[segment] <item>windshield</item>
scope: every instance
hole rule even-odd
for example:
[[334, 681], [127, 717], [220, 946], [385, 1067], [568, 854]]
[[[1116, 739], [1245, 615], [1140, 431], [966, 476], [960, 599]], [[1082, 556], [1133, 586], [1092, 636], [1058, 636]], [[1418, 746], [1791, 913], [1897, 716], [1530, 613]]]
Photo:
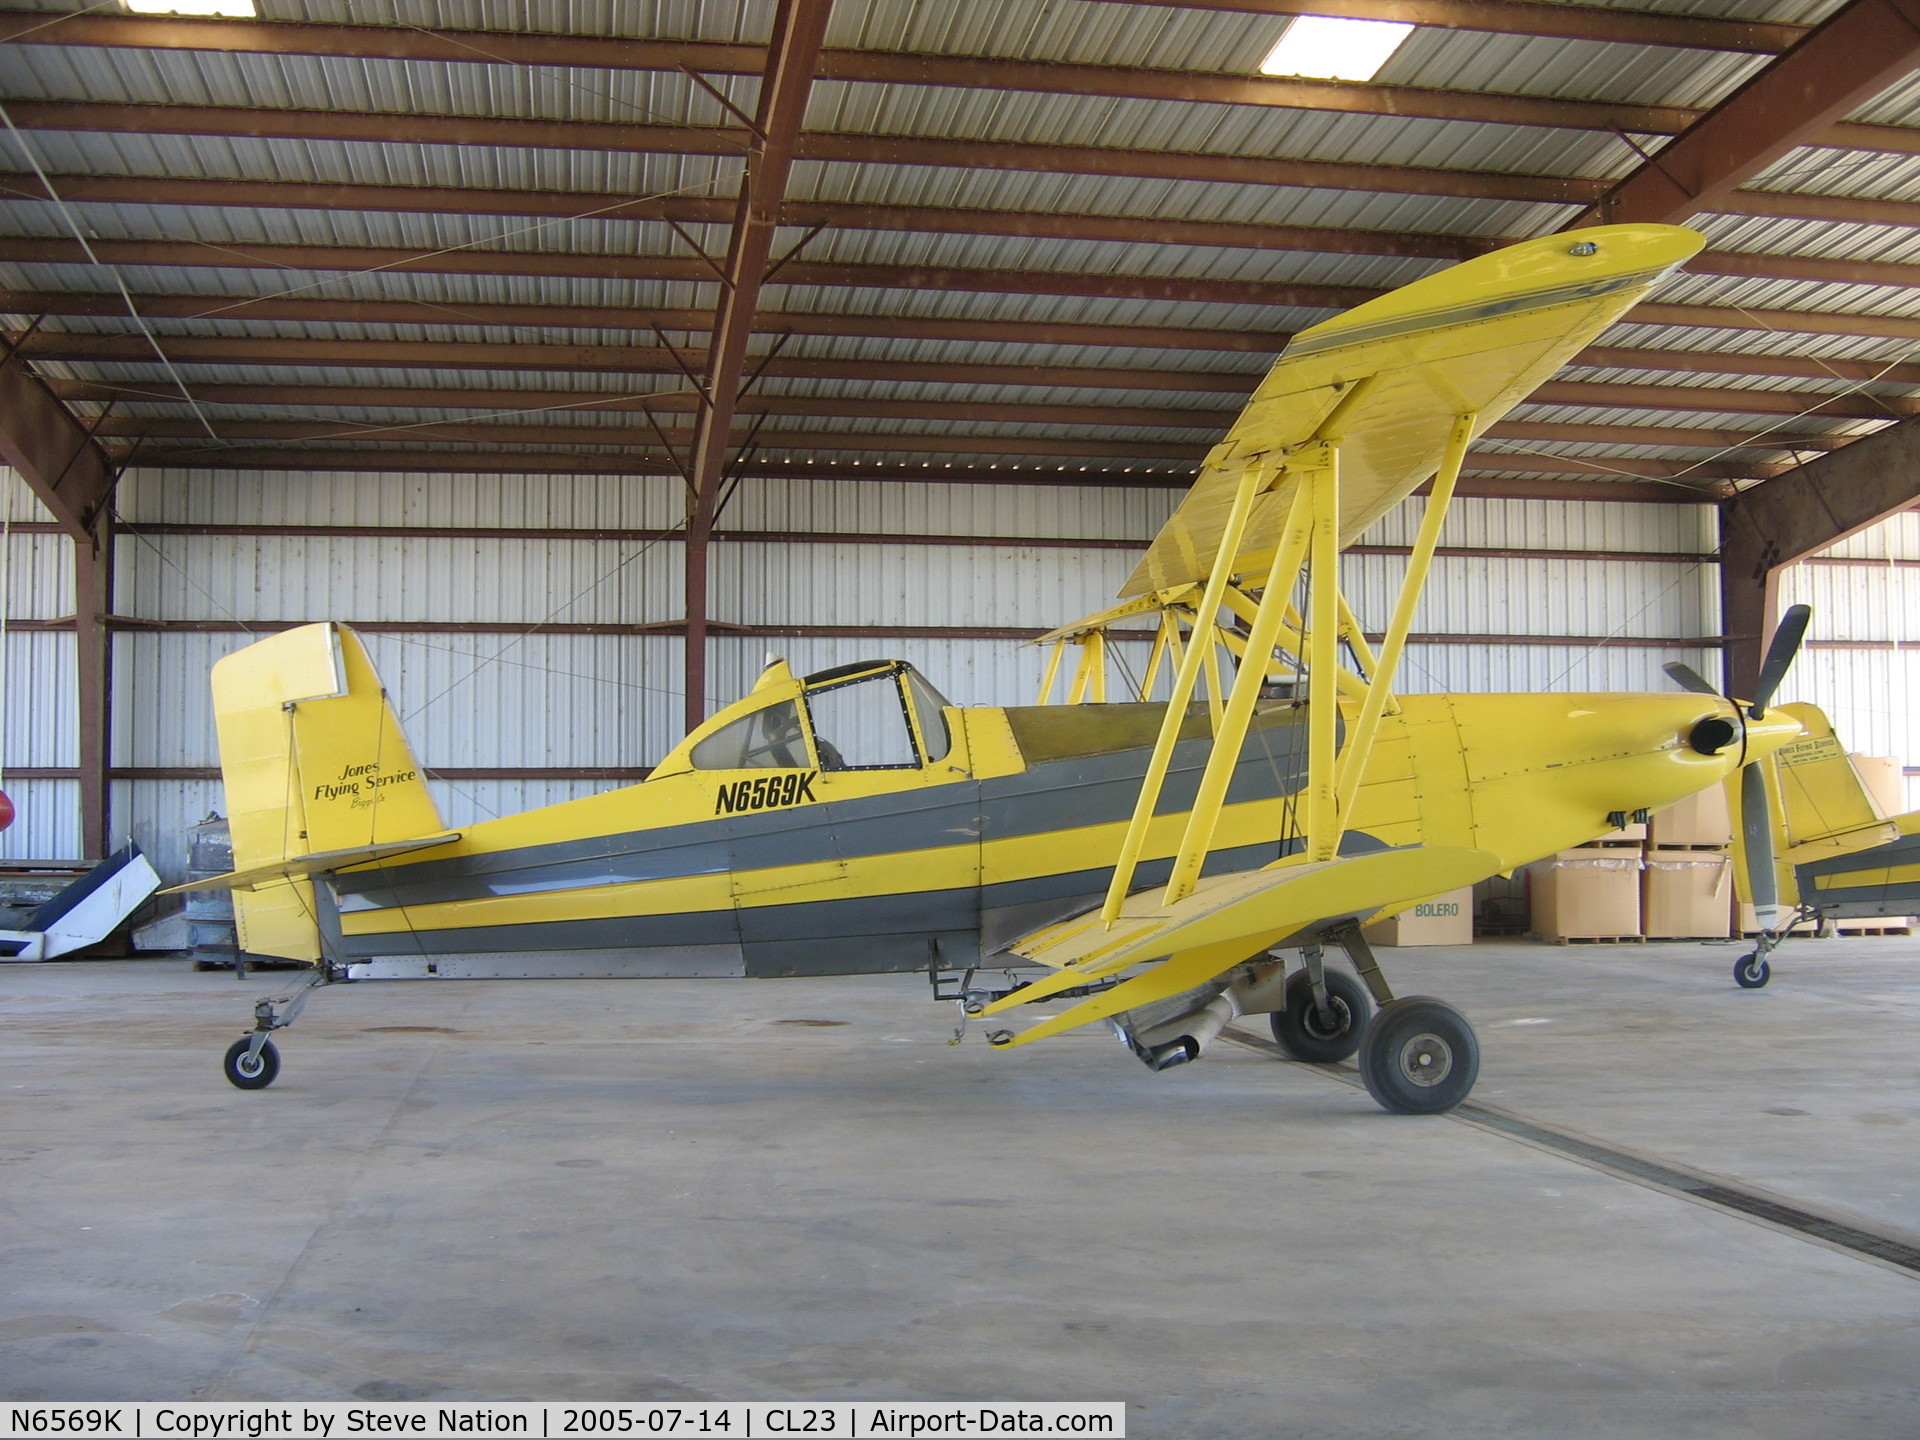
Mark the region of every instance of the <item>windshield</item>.
[[694, 768], [709, 770], [749, 768], [806, 768], [811, 765], [797, 707], [793, 701], [782, 701], [735, 721], [696, 744], [689, 755]]

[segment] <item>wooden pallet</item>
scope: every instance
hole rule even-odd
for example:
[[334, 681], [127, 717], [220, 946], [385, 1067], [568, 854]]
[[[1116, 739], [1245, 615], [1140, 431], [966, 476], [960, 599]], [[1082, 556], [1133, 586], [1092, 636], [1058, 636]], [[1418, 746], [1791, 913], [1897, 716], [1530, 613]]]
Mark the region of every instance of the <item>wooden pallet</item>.
[[[1852, 937], [1893, 936], [1911, 936], [1917, 933], [1912, 927], [1857, 925], [1836, 925], [1824, 935]], [[1824, 938], [1823, 933], [1811, 928], [1796, 928], [1786, 933], [1791, 938]], [[1732, 938], [1753, 940], [1760, 938], [1762, 932], [1754, 931], [1736, 932]]]
[[1734, 937], [1726, 933], [1708, 936], [1695, 935], [1681, 936], [1645, 936], [1646, 943], [1681, 943], [1694, 944], [1728, 940]]
[[1635, 935], [1629, 936], [1557, 937], [1547, 941], [1544, 937], [1533, 937], [1547, 943], [1561, 945], [1644, 944], [1647, 937]]

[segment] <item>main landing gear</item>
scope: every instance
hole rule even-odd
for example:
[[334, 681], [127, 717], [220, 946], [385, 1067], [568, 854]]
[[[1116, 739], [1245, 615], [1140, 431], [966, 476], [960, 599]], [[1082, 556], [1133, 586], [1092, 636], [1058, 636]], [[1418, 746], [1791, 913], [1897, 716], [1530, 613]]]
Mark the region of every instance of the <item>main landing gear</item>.
[[270, 1086], [279, 1075], [280, 1061], [277, 1049], [268, 1037], [272, 1031], [287, 1028], [296, 1020], [318, 988], [344, 976], [334, 974], [323, 961], [315, 965], [294, 989], [283, 995], [264, 997], [255, 1003], [255, 1029], [230, 1045], [223, 1058], [223, 1072], [230, 1083], [243, 1090], [259, 1090]]
[[[1356, 1054], [1366, 1090], [1385, 1109], [1400, 1114], [1433, 1114], [1450, 1110], [1466, 1099], [1478, 1077], [1478, 1041], [1466, 1018], [1446, 1003], [1427, 997], [1394, 998], [1359, 927], [1350, 924], [1326, 937], [1346, 951], [1360, 978], [1325, 968], [1320, 945], [1303, 947], [1304, 968], [1287, 979], [1283, 1007], [1272, 1013], [1271, 1026], [1276, 1042], [1295, 1060], [1332, 1064]], [[1368, 1001], [1380, 1004], [1376, 1014]]]

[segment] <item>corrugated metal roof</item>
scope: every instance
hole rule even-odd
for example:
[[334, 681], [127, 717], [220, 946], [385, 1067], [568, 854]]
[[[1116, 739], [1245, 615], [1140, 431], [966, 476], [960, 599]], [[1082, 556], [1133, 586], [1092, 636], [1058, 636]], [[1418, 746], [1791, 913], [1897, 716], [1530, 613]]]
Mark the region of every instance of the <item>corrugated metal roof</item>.
[[[408, 404], [407, 388], [623, 394], [687, 390], [678, 373], [418, 364], [257, 364], [243, 342], [471, 343], [657, 349], [645, 312], [708, 310], [720, 292], [711, 280], [231, 268], [217, 263], [242, 246], [279, 245], [544, 255], [693, 257], [685, 236], [660, 222], [120, 201], [74, 206], [97, 238], [198, 243], [211, 263], [121, 267], [135, 291], [167, 295], [416, 302], [446, 308], [445, 324], [359, 317], [154, 319], [154, 333], [241, 341], [230, 359], [182, 358], [178, 371], [196, 385], [332, 386], [391, 393], [394, 403], [206, 405], [217, 422], [315, 413], [391, 431], [398, 414], [424, 420], [494, 413], [495, 405]], [[913, 229], [831, 228], [807, 242], [806, 264], [1055, 272], [1068, 290], [1083, 276], [1386, 289], [1445, 262], [1315, 250], [1181, 244], [1153, 232], [1154, 223], [1191, 220], [1499, 238], [1547, 230], [1573, 213], [1565, 204], [939, 165], [801, 160], [787, 189], [794, 201], [1126, 217], [1141, 222], [1138, 240], [966, 234], [917, 216]], [[797, 316], [881, 317], [897, 323], [894, 336], [794, 335], [779, 344], [782, 360], [872, 365], [867, 378], [764, 378], [760, 392], [774, 398], [1104, 406], [1111, 425], [1034, 424], [1013, 411], [995, 422], [781, 416], [785, 433], [1081, 439], [1095, 458], [1104, 442], [1195, 441], [1195, 429], [1124, 424], [1128, 408], [1230, 410], [1240, 382], [1212, 391], [997, 384], [888, 374], [891, 365], [1111, 368], [1257, 375], [1268, 354], [1148, 344], [1097, 327], [1287, 332], [1326, 318], [1329, 307], [975, 290], [778, 283], [761, 308]], [[1598, 130], [999, 89], [984, 71], [983, 88], [821, 80], [806, 120], [812, 131], [1609, 179], [1641, 163], [1635, 146]], [[710, 126], [734, 123], [712, 96], [675, 71], [14, 44], [0, 47], [0, 89], [7, 97]], [[384, 142], [44, 131], [30, 137], [37, 160], [56, 174], [547, 191], [730, 198], [740, 167], [734, 158], [412, 141], [401, 130]], [[944, 56], [1247, 74], [1285, 26], [1284, 17], [1060, 0], [937, 6], [921, 0], [841, 0], [829, 46]], [[1388, 63], [1381, 85], [1696, 108], [1712, 105], [1767, 62], [1754, 56], [1423, 27]], [[1624, 324], [1602, 339], [1609, 346], [1895, 363], [1916, 347], [1909, 339], [1773, 329], [1740, 313], [1784, 309], [1920, 320], [1920, 288], [1694, 274], [1673, 281], [1661, 301], [1727, 308], [1727, 325]], [[547, 0], [402, 0], [381, 18], [397, 25], [762, 43], [773, 5]], [[1897, 226], [1713, 216], [1701, 221], [1717, 247], [1754, 253], [1920, 264], [1920, 231]], [[1920, 201], [1920, 157], [1807, 148], [1786, 155], [1753, 183], [1765, 189]], [[1569, 371], [1567, 379], [1708, 389], [1908, 396], [1919, 386], [1665, 370], [1651, 353], [1645, 366]], [[1554, 406], [1527, 409], [1568, 423], [1778, 428], [1742, 413]], [[1626, 9], [1812, 22], [1837, 1], [1621, 0]], [[460, 305], [575, 306], [626, 313], [624, 324], [524, 326], [457, 314]], [[0, 279], [15, 289], [110, 291], [112, 278], [74, 263], [8, 262]], [[48, 375], [136, 384], [164, 377], [158, 360], [46, 361]], [[60, 240], [66, 223], [44, 202], [0, 202], [0, 235]], [[1698, 457], [1699, 447], [1592, 441], [1529, 447], [1560, 456]], [[367, 16], [348, 0], [267, 0], [267, 18], [358, 24]], [[1855, 115], [1877, 125], [1920, 120], [1920, 82], [1894, 87]], [[956, 340], [914, 330], [952, 322], [1057, 327], [1057, 341], [1022, 332]], [[50, 315], [44, 332], [133, 334], [129, 320]], [[593, 430], [635, 422], [629, 415], [544, 412], [542, 421]], [[725, 226], [694, 223], [683, 233], [714, 256], [725, 250]], [[1797, 432], [1854, 435], [1874, 422], [1807, 419]], [[742, 106], [758, 92], [755, 76], [713, 77]], [[184, 417], [181, 405], [140, 400], [121, 414]], [[697, 348], [704, 335], [676, 320], [668, 338]], [[804, 233], [783, 228], [777, 253]], [[849, 448], [846, 460], [889, 457]]]

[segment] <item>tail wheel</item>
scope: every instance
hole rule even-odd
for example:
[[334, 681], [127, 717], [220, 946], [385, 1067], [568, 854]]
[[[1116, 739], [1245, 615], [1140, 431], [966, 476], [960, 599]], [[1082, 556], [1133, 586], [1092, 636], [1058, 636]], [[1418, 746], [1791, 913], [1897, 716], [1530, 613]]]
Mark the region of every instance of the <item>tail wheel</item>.
[[1310, 976], [1306, 970], [1297, 971], [1286, 982], [1283, 1009], [1272, 1014], [1270, 1024], [1275, 1041], [1295, 1060], [1327, 1064], [1347, 1059], [1358, 1048], [1372, 1011], [1370, 996], [1357, 978], [1341, 970], [1329, 968], [1324, 973], [1328, 999], [1328, 1013], [1323, 1015], [1314, 1000]]
[[1360, 1045], [1359, 1068], [1368, 1091], [1383, 1108], [1399, 1114], [1434, 1114], [1450, 1110], [1466, 1099], [1477, 1077], [1479, 1054], [1476, 1035], [1462, 1014], [1446, 1003], [1427, 997], [1406, 997], [1384, 1004], [1368, 1027]]
[[280, 1062], [277, 1050], [270, 1039], [263, 1043], [257, 1057], [248, 1057], [253, 1040], [250, 1035], [237, 1041], [226, 1051], [223, 1062], [224, 1073], [231, 1084], [244, 1090], [263, 1089], [272, 1084], [279, 1072]]
[[1770, 979], [1770, 964], [1755, 951], [1740, 958], [1734, 968], [1734, 978], [1738, 986], [1745, 989], [1755, 989], [1765, 987]]

